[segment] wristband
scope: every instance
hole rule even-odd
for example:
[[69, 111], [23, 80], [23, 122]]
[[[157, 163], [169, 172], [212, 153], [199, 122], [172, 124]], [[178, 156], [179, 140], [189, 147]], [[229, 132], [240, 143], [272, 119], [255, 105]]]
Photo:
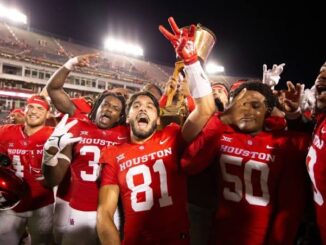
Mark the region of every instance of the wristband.
[[55, 167], [58, 164], [58, 160], [57, 155], [59, 154], [54, 155], [50, 154], [45, 150], [43, 152], [43, 157], [42, 164], [43, 164], [47, 166]]
[[206, 75], [199, 61], [196, 61], [196, 62], [190, 65], [186, 65], [185, 68], [185, 72], [187, 73], [189, 80], [189, 87], [192, 97], [195, 99], [205, 96], [213, 92], [212, 91], [211, 84]]
[[78, 64], [78, 58], [76, 57], [72, 58], [71, 58], [63, 65], [66, 69], [70, 70], [70, 71], [74, 69], [74, 66]]

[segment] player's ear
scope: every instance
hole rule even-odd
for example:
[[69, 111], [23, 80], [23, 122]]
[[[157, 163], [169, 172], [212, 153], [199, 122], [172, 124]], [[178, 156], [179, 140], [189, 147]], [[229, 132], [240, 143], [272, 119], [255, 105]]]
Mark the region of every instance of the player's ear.
[[161, 125], [160, 115], [159, 117], [158, 115], [157, 121], [157, 125]]
[[127, 115], [126, 118], [126, 124], [129, 124], [129, 115]]

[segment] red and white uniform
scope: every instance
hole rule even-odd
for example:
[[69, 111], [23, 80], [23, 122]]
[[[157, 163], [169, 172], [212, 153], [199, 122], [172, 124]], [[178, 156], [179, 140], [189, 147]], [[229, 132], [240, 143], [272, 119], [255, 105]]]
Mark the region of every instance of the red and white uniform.
[[322, 241], [323, 244], [326, 244], [326, 145], [326, 114], [320, 114], [317, 118], [317, 124], [314, 131], [313, 136], [312, 143], [310, 148], [306, 159], [307, 167], [310, 178], [313, 185], [313, 191], [315, 204], [316, 216], [317, 223]]
[[6, 153], [12, 161], [12, 166], [15, 171], [17, 176], [23, 177], [27, 184], [29, 190], [19, 204], [13, 209], [17, 212], [21, 212], [33, 210], [43, 207], [54, 202], [54, 197], [53, 190], [46, 188], [41, 184], [42, 174], [41, 167], [43, 152], [43, 145], [52, 133], [53, 129], [52, 127], [44, 127], [29, 137], [23, 131], [23, 125], [5, 125], [0, 128], [0, 137], [3, 148], [6, 149]]
[[99, 187], [97, 182], [100, 168], [99, 161], [102, 148], [109, 145], [117, 145], [125, 142], [129, 136], [129, 130], [124, 126], [120, 126], [105, 130], [99, 128], [88, 119], [78, 120], [80, 121], [69, 131], [76, 137], [81, 136], [82, 140], [74, 145], [73, 152], [73, 158], [71, 164], [72, 186], [73, 186], [70, 201], [70, 206], [75, 209], [82, 211], [96, 211], [98, 204], [98, 195]]
[[265, 132], [261, 132], [254, 136], [238, 132], [229, 126], [222, 123], [217, 116], [213, 116], [209, 121], [201, 133], [190, 145], [185, 153], [181, 162], [184, 169], [190, 172], [196, 172], [207, 167], [210, 162], [217, 164], [218, 178], [218, 200], [215, 224], [216, 244], [293, 244], [304, 209], [307, 195], [307, 182], [304, 163], [305, 153], [304, 136], [297, 137], [293, 135], [289, 137], [285, 135], [289, 132], [281, 132], [279, 135]]
[[189, 227], [186, 209], [187, 200], [186, 185], [186, 177], [181, 171], [179, 163], [180, 159], [185, 143], [182, 138], [180, 127], [175, 124], [170, 124], [161, 131], [157, 131], [149, 140], [142, 144], [134, 144], [129, 142], [117, 147], [109, 147], [102, 151], [102, 156], [100, 162], [104, 164], [101, 174], [101, 185], [119, 185], [124, 211], [125, 220], [124, 233], [124, 244], [188, 244], [189, 240], [187, 236]]
[[[58, 186], [57, 188], [56, 197], [54, 216], [54, 236], [56, 244], [61, 244], [63, 235], [67, 232], [69, 224], [71, 209], [69, 205], [72, 188], [71, 179], [71, 171], [69, 167], [64, 178]], [[69, 118], [72, 119], [74, 118], [82, 120], [84, 119], [87, 120], [88, 116], [87, 117], [86, 111], [84, 112], [80, 110], [76, 103], [74, 103], [76, 107], [74, 115]], [[79, 100], [75, 99], [74, 102]], [[61, 117], [64, 115], [62, 113]]]
[[12, 166], [18, 176], [22, 177], [27, 184], [28, 188], [25, 195], [17, 206], [12, 210], [0, 211], [0, 244], [18, 244], [21, 237], [25, 231], [25, 227], [28, 226], [28, 230], [32, 238], [33, 244], [47, 244], [51, 243], [52, 235], [53, 213], [54, 194], [52, 189], [45, 188], [41, 183], [43, 178], [41, 168], [43, 152], [43, 146], [53, 131], [53, 127], [43, 127], [31, 136], [27, 136], [23, 131], [24, 125], [5, 125], [0, 128], [1, 148], [6, 150], [6, 153], [12, 161]]
[[97, 240], [96, 225], [96, 214], [98, 203], [98, 193], [99, 189], [98, 180], [99, 172], [100, 168], [99, 161], [102, 148], [109, 145], [117, 145], [125, 142], [129, 136], [129, 130], [124, 126], [118, 126], [114, 128], [104, 130], [99, 128], [87, 118], [83, 119], [78, 121], [77, 123], [70, 131], [75, 137], [82, 136], [82, 140], [74, 145], [73, 150], [72, 161], [70, 166], [71, 170], [71, 187], [70, 200], [69, 204], [71, 208], [68, 231], [63, 238], [63, 244], [79, 243], [88, 244], [95, 244]]

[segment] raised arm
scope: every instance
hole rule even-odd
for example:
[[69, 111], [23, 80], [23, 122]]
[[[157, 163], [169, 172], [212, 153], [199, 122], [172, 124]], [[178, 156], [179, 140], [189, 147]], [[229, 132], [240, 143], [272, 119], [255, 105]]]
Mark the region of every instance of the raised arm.
[[185, 71], [189, 79], [189, 86], [192, 97], [195, 99], [196, 108], [191, 112], [182, 128], [182, 133], [184, 138], [187, 142], [191, 142], [200, 132], [209, 119], [215, 111], [215, 104], [210, 83], [198, 59], [197, 53], [194, 42], [196, 26], [192, 25], [190, 26], [189, 30], [185, 29], [180, 30], [172, 17], [171, 16], [168, 20], [174, 34], [171, 33], [162, 26], [158, 28], [164, 36], [171, 42], [177, 54], [183, 61], [185, 65]]
[[98, 57], [98, 54], [87, 54], [85, 55], [77, 56], [68, 60], [67, 62], [54, 73], [48, 81], [46, 87], [47, 92], [52, 101], [54, 105], [60, 112], [69, 114], [71, 116], [73, 115], [76, 109], [75, 105], [71, 102], [69, 95], [65, 92], [63, 88], [65, 81], [69, 74], [74, 68], [75, 66], [84, 67], [89, 66], [91, 59]]

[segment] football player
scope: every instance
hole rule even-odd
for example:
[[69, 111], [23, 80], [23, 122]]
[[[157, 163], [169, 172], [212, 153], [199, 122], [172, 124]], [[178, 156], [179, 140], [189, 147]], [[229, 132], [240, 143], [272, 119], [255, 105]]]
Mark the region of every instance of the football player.
[[[100, 157], [100, 152], [103, 147], [108, 145], [122, 144], [127, 138], [127, 130], [125, 126], [121, 126], [125, 121], [125, 102], [123, 97], [107, 91], [104, 91], [95, 102], [88, 116], [79, 117], [73, 116], [74, 120], [66, 124], [67, 118], [61, 123], [56, 128], [53, 135], [49, 139], [45, 148], [45, 157], [43, 163], [44, 174], [47, 182], [52, 186], [58, 185], [64, 178], [69, 169], [71, 170], [71, 176], [69, 208], [69, 217], [60, 216], [67, 219], [60, 223], [58, 217], [57, 224], [61, 226], [61, 233], [66, 221], [67, 228], [62, 237], [62, 244], [96, 244], [98, 241], [96, 230], [96, 213], [98, 202], [98, 187], [97, 182], [99, 170], [98, 162]], [[82, 67], [88, 65], [94, 55], [83, 55], [71, 59], [62, 67], [56, 72], [48, 84], [48, 93], [50, 97], [63, 101], [70, 101], [69, 97], [62, 89], [64, 82], [70, 71], [76, 66]], [[58, 139], [65, 136], [67, 132], [71, 138], [78, 141], [73, 144], [67, 144], [59, 143]], [[116, 217], [116, 225], [119, 226], [119, 221]], [[60, 240], [60, 235], [56, 237]]]
[[113, 213], [116, 208], [119, 196], [121, 196], [125, 218], [124, 235], [123, 244], [173, 244], [177, 245], [189, 244], [189, 225], [187, 213], [187, 197], [186, 176], [180, 169], [179, 161], [183, 150], [187, 142], [191, 141], [200, 131], [215, 109], [211, 86], [198, 60], [196, 51], [194, 47], [194, 36], [195, 28], [193, 24], [186, 35], [182, 35], [172, 17], [168, 19], [175, 34], [168, 32], [164, 27], [160, 26], [160, 30], [172, 43], [179, 57], [185, 61], [185, 70], [189, 77], [190, 89], [196, 102], [196, 107], [190, 115], [181, 130], [180, 126], [173, 123], [158, 132], [157, 127], [159, 123], [159, 105], [157, 100], [150, 92], [138, 92], [131, 97], [127, 106], [127, 121], [130, 126], [130, 138], [126, 144], [106, 148], [102, 153], [101, 160], [104, 164], [101, 176], [101, 183], [97, 221], [97, 229], [102, 244], [120, 244], [119, 235], [113, 223]]
[[326, 149], [325, 145], [326, 141], [326, 63], [324, 63], [320, 70], [320, 72], [315, 82], [316, 94], [316, 116], [317, 122], [313, 133], [313, 137], [311, 146], [310, 146], [306, 161], [309, 175], [313, 186], [314, 201], [315, 201], [316, 218], [322, 242], [322, 244], [326, 244], [326, 199]]
[[307, 179], [304, 162], [307, 147], [308, 135], [302, 135], [297, 132], [293, 133], [284, 131], [264, 131], [264, 119], [269, 116], [276, 102], [271, 89], [267, 85], [260, 82], [248, 82], [239, 86], [234, 92], [234, 99], [229, 108], [224, 112], [213, 116], [206, 125], [201, 133], [190, 145], [182, 159], [182, 167], [190, 173], [195, 173], [204, 169], [212, 162], [217, 165], [218, 177], [217, 189], [218, 195], [217, 208], [215, 222], [215, 233], [216, 237], [215, 244], [294, 244], [295, 239], [308, 197]]
[[9, 157], [12, 163], [11, 167], [15, 170], [17, 176], [22, 177], [27, 184], [28, 188], [20, 203], [12, 210], [0, 211], [0, 244], [17, 244], [25, 231], [26, 226], [31, 236], [32, 244], [50, 244], [52, 240], [53, 206], [54, 200], [53, 190], [44, 186], [44, 180], [42, 174], [41, 167], [44, 144], [53, 131], [52, 127], [45, 126], [45, 122], [49, 114], [50, 107], [46, 99], [42, 96], [34, 95], [28, 99], [25, 111], [25, 124], [5, 125], [0, 128], [1, 148], [5, 150], [5, 154]]

